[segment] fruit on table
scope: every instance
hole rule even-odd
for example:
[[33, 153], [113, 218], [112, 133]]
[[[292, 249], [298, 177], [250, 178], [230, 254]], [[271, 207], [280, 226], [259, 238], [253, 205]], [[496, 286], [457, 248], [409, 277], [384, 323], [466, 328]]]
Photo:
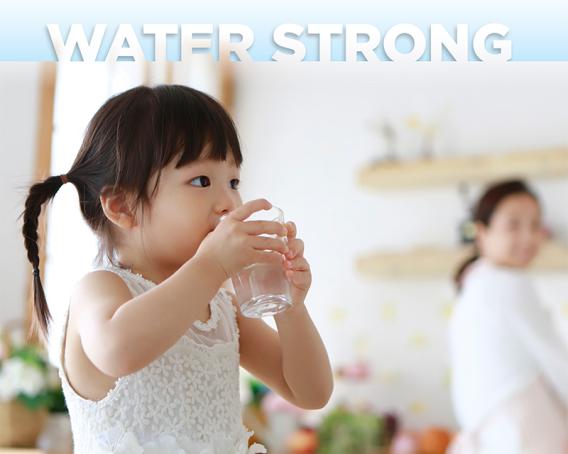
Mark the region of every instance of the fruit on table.
[[292, 434], [288, 440], [286, 446], [291, 454], [311, 454], [315, 453], [318, 447], [318, 438], [317, 433], [313, 429], [305, 428], [306, 429], [301, 429]]
[[421, 433], [419, 441], [421, 454], [444, 454], [452, 439], [452, 435], [447, 429], [436, 427], [432, 427], [425, 430]]

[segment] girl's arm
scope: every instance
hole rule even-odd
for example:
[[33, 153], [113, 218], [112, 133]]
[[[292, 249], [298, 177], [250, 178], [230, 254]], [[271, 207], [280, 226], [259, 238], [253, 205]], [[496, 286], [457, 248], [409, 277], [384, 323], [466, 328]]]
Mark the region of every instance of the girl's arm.
[[291, 403], [304, 409], [320, 409], [327, 403], [333, 390], [333, 376], [328, 356], [324, 345], [304, 303], [307, 292], [311, 284], [311, 272], [307, 261], [303, 256], [303, 242], [295, 238], [296, 230], [294, 223], [288, 223], [290, 253], [286, 255], [290, 261], [286, 273], [289, 279], [292, 292], [293, 306], [281, 314], [275, 316], [278, 333], [261, 320], [243, 317], [237, 309], [240, 334], [240, 350], [242, 366]]
[[130, 374], [144, 367], [170, 348], [189, 328], [194, 321], [207, 319], [209, 315], [209, 303], [225, 278], [209, 261], [198, 257], [190, 260], [161, 284], [134, 298], [121, 278], [112, 272], [104, 271], [97, 271], [87, 274], [76, 286], [71, 299], [70, 317], [76, 317], [82, 347], [92, 363], [104, 373], [112, 377], [118, 377]]
[[322, 341], [304, 305], [296, 302], [297, 306], [276, 317], [278, 333], [261, 320], [243, 317], [239, 312], [238, 320], [240, 333], [240, 343], [241, 365], [269, 387], [294, 405], [306, 409], [318, 409], [323, 407], [329, 400], [333, 387], [332, 373], [327, 353]]

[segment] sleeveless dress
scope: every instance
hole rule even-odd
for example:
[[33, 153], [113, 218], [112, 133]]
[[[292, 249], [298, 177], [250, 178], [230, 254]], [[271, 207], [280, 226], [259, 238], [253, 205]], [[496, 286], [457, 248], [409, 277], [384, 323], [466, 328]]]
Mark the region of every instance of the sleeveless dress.
[[[64, 359], [68, 314], [67, 309], [59, 373], [71, 421], [75, 454], [246, 454], [267, 453], [261, 444], [248, 445], [252, 433], [243, 426], [239, 388], [239, 336], [235, 309], [228, 291], [221, 288], [210, 302], [211, 317], [207, 322], [198, 321], [167, 351], [145, 367], [131, 374], [117, 378], [114, 386], [103, 399], [96, 401], [89, 400], [79, 395], [69, 383], [64, 364]], [[112, 265], [97, 268], [113, 272], [122, 278], [134, 297], [150, 289], [156, 284], [129, 270]]]

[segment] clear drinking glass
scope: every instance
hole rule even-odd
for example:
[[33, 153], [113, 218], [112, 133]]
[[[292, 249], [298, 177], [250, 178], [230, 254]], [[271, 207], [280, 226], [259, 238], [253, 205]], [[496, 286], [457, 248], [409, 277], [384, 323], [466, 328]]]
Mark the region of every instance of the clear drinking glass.
[[[285, 310], [292, 305], [289, 283], [282, 265], [276, 265], [261, 263], [255, 263], [245, 268], [231, 277], [237, 300], [242, 314], [250, 318], [260, 318], [264, 316], [272, 316]], [[258, 211], [249, 216], [245, 221], [252, 221], [261, 220], [278, 222], [284, 225], [284, 212], [279, 208], [272, 205], [272, 209]], [[270, 237], [279, 239], [286, 243], [288, 239], [277, 235], [263, 234], [262, 236]]]

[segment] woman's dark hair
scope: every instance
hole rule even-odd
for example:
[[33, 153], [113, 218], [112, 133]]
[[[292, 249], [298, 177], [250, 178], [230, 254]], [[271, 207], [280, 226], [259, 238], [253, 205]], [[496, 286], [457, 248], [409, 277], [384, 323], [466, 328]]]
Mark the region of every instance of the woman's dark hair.
[[[213, 97], [194, 89], [180, 85], [160, 85], [155, 87], [139, 86], [109, 98], [99, 109], [89, 123], [75, 161], [65, 176], [77, 188], [81, 212], [86, 222], [99, 239], [98, 250], [95, 262], [100, 265], [105, 257], [114, 264], [115, 241], [111, 224], [103, 212], [100, 196], [108, 191], [112, 192], [121, 191], [134, 196], [134, 213], [140, 206], [142, 213], [157, 189], [162, 169], [174, 159], [178, 159], [176, 169], [201, 158], [207, 158], [222, 161], [231, 153], [238, 167], [243, 163], [238, 136], [233, 121], [221, 105]], [[64, 182], [60, 176], [52, 176], [29, 187], [24, 210], [20, 216], [24, 218], [22, 231], [28, 259], [33, 267], [34, 313], [31, 330], [46, 337], [51, 317], [39, 274], [38, 221], [43, 204], [53, 198]], [[149, 197], [147, 191], [149, 180], [157, 171], [157, 179]]]
[[[515, 195], [524, 194], [528, 195], [538, 202], [537, 196], [523, 180], [509, 180], [496, 183], [487, 188], [474, 207], [472, 214], [472, 221], [475, 223], [480, 223], [485, 226], [489, 226], [492, 216], [502, 201], [508, 197]], [[454, 281], [457, 288], [461, 289], [463, 278], [466, 271], [480, 256], [477, 246], [475, 245], [474, 254], [459, 266], [454, 276]]]

